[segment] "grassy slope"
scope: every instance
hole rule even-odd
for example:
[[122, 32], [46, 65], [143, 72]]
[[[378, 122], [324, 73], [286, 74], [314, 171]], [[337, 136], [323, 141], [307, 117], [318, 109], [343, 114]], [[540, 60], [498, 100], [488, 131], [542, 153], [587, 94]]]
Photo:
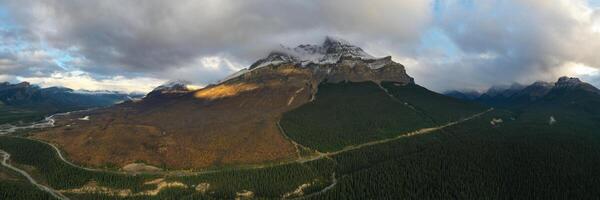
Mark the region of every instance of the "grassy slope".
[[281, 124], [289, 137], [301, 144], [322, 151], [334, 151], [350, 145], [364, 143], [370, 141], [392, 137], [407, 132], [432, 125], [427, 118], [402, 103], [396, 101], [388, 96], [380, 87], [370, 81], [361, 83], [347, 83], [331, 84], [325, 83], [320, 85], [315, 101], [306, 104], [297, 109], [284, 114]]

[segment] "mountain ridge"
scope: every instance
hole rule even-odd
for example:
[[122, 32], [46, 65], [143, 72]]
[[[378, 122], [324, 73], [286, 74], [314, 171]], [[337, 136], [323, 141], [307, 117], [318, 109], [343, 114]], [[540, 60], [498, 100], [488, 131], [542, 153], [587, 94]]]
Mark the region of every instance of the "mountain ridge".
[[457, 91], [450, 91], [445, 93], [446, 95], [462, 99], [475, 101], [490, 105], [501, 106], [509, 106], [529, 104], [536, 101], [545, 99], [550, 93], [554, 92], [554, 95], [560, 91], [564, 92], [577, 90], [587, 92], [598, 95], [600, 95], [600, 90], [589, 83], [584, 82], [577, 78], [573, 77], [562, 76], [555, 82], [537, 81], [529, 85], [525, 86], [518, 84], [514, 84], [510, 87], [502, 86], [494, 86], [487, 90], [487, 92], [476, 95], [470, 95]]
[[[33, 137], [59, 144], [75, 161], [95, 166], [108, 162], [122, 166], [138, 160], [144, 160], [156, 166], [166, 166], [176, 168], [203, 168], [213, 166], [240, 164], [252, 164], [285, 160], [293, 157], [295, 153], [293, 144], [283, 136], [277, 126], [282, 114], [314, 101], [321, 83], [364, 82], [393, 82], [399, 85], [414, 84], [414, 79], [407, 74], [403, 65], [392, 61], [391, 57], [376, 59], [369, 57], [357, 57], [352, 55], [364, 56], [360, 48], [338, 40], [326, 38], [322, 45], [302, 46], [305, 52], [314, 52], [326, 59], [335, 58], [336, 62], [307, 63], [285, 55], [285, 57], [293, 59], [285, 62], [271, 62], [259, 67], [250, 67], [232, 75], [220, 82], [200, 89], [191, 90], [182, 84], [170, 84], [175, 87], [159, 87], [138, 101], [128, 102], [107, 108], [65, 116], [57, 120], [57, 127], [37, 134]], [[74, 123], [71, 122], [89, 115], [89, 121]]]

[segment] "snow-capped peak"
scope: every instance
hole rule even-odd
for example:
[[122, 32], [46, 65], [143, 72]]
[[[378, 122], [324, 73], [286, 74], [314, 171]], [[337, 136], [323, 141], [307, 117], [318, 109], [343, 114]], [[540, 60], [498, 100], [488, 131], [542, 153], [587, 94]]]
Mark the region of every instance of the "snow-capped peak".
[[556, 83], [556, 87], [570, 87], [578, 85], [583, 83], [580, 79], [576, 78], [569, 77], [563, 76], [565, 77], [560, 77], [558, 81]]
[[187, 92], [191, 90], [187, 87], [190, 83], [189, 81], [177, 80], [174, 81], [170, 81], [155, 88], [153, 91], [170, 92]]
[[552, 83], [544, 81], [537, 81], [533, 83], [532, 86], [543, 87], [549, 88], [554, 86], [554, 83]]
[[79, 90], [73, 90], [72, 93], [82, 94], [97, 95], [114, 94], [126, 94], [128, 93], [118, 91], [104, 90], [89, 90], [81, 89]]
[[328, 36], [321, 45], [317, 45], [305, 44], [292, 48], [282, 46], [280, 49], [273, 51], [265, 58], [259, 60], [249, 67], [252, 69], [258, 68], [269, 65], [274, 65], [284, 63], [291, 63], [300, 64], [304, 66], [311, 64], [333, 64], [338, 62], [343, 57], [347, 57], [358, 58], [364, 60], [375, 60], [376, 58], [366, 53], [359, 47], [352, 45], [346, 41]]
[[560, 89], [569, 89], [576, 88], [591, 92], [598, 94], [600, 94], [600, 89], [599, 89], [588, 83], [584, 82], [577, 78], [569, 77], [564, 76], [564, 77], [559, 78], [559, 79], [555, 84], [555, 88]]

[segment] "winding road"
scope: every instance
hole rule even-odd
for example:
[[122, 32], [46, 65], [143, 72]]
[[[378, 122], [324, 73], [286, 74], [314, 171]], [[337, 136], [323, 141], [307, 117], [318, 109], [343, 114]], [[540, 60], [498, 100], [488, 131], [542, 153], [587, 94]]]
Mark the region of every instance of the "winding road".
[[10, 169], [19, 173], [25, 177], [26, 177], [29, 182], [34, 185], [41, 190], [47, 192], [57, 199], [66, 200], [70, 199], [59, 192], [51, 188], [44, 185], [40, 184], [34, 179], [25, 171], [11, 165], [8, 161], [10, 158], [10, 154], [4, 151], [0, 150], [0, 154], [2, 155], [2, 160], [1, 164], [6, 167]]

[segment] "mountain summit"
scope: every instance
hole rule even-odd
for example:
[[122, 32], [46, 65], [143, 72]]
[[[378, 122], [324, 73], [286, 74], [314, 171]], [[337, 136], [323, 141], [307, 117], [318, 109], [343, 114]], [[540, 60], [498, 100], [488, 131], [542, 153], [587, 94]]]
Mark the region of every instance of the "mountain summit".
[[336, 39], [332, 37], [326, 37], [324, 41], [321, 45], [304, 44], [293, 48], [283, 47], [280, 49], [273, 51], [266, 57], [258, 60], [247, 69], [244, 69], [226, 78], [223, 82], [240, 77], [245, 76], [263, 68], [271, 66], [293, 66], [299, 69], [310, 69], [313, 78], [317, 79], [317, 83], [323, 80], [330, 82], [351, 81], [355, 82], [368, 81], [391, 81], [405, 83], [414, 83], [413, 78], [407, 75], [404, 66], [393, 61], [390, 56], [377, 58], [367, 53], [361, 48], [341, 39]]
[[558, 89], [579, 89], [590, 92], [598, 94], [600, 94], [600, 90], [588, 83], [584, 82], [577, 78], [567, 77], [565, 77], [567, 76], [559, 78], [559, 79], [555, 84], [555, 88]]
[[376, 58], [363, 51], [360, 47], [355, 46], [346, 41], [328, 36], [321, 45], [316, 45], [306, 44], [300, 45], [294, 48], [284, 47], [278, 50], [273, 51], [265, 58], [259, 60], [250, 66], [250, 69], [257, 68], [271, 64], [290, 63], [300, 64], [300, 65], [304, 66], [312, 64], [335, 64], [343, 57], [356, 58], [364, 60], [376, 60]]
[[577, 93], [586, 93], [596, 95], [600, 95], [600, 90], [588, 83], [584, 82], [577, 78], [564, 76], [559, 78], [556, 82], [550, 82], [538, 81], [530, 85], [526, 86], [515, 84], [510, 87], [500, 87], [496, 86], [492, 87], [485, 93], [471, 99], [463, 98], [465, 95], [454, 91], [446, 94], [455, 97], [470, 100], [475, 100], [490, 105], [495, 106], [518, 105], [525, 105], [540, 100], [547, 100], [561, 96], [568, 97], [568, 94]]

